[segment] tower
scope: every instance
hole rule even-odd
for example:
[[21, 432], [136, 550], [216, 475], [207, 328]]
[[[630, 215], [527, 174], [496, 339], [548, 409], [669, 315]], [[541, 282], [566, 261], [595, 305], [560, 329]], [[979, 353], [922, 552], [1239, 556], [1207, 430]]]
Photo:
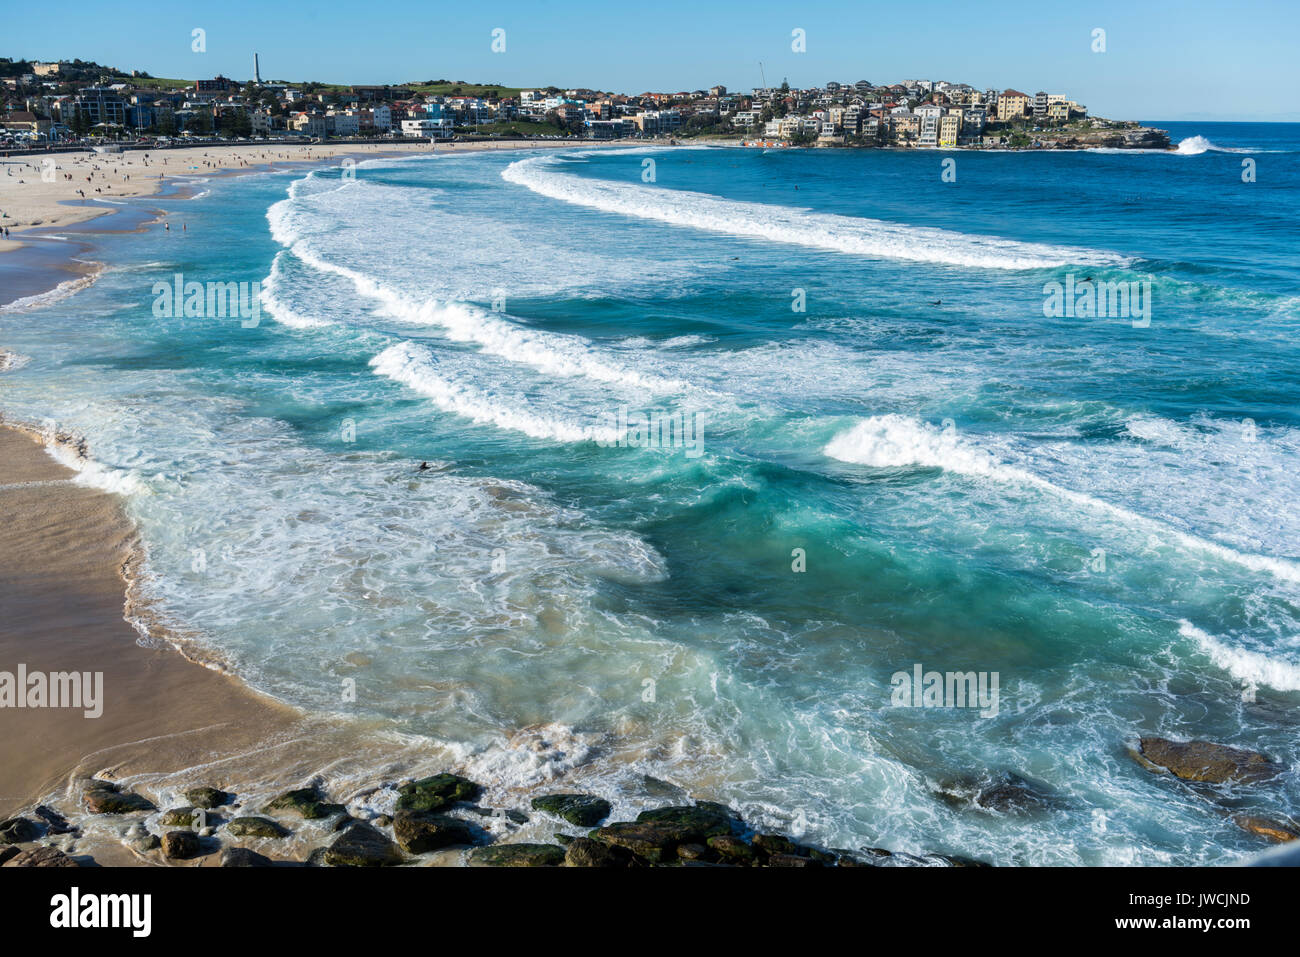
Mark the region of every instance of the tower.
[[258, 55], [255, 51], [254, 58], [254, 71], [255, 77], [254, 81], [257, 85], [261, 85], [259, 59]]

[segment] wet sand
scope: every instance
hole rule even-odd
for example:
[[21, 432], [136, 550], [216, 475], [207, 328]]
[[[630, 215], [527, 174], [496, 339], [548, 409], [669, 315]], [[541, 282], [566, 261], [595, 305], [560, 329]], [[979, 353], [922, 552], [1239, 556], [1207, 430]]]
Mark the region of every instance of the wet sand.
[[78, 709], [0, 709], [0, 818], [62, 788], [75, 776], [102, 772], [118, 778], [146, 768], [152, 772], [180, 771], [256, 745], [289, 730], [299, 720], [293, 710], [253, 693], [232, 678], [189, 661], [169, 647], [145, 648], [124, 616], [125, 568], [136, 560], [136, 534], [114, 496], [70, 481], [76, 473], [55, 462], [28, 434], [0, 426], [0, 669], [14, 674], [20, 662], [30, 671], [103, 672], [103, 714], [89, 719]]

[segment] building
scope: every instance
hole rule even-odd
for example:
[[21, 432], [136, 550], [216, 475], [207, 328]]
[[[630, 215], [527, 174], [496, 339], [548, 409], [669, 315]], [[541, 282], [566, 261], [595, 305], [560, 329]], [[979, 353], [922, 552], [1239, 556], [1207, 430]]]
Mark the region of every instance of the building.
[[1028, 95], [1014, 90], [1008, 89], [1001, 94], [997, 95], [997, 118], [999, 122], [1007, 122], [1024, 117], [1030, 107], [1030, 99]]
[[446, 138], [452, 136], [452, 121], [448, 118], [427, 118], [401, 120], [401, 132], [404, 137], [421, 138]]
[[126, 125], [126, 101], [122, 96], [106, 88], [92, 87], [84, 87], [72, 101], [72, 108], [91, 126], [102, 124]]
[[940, 118], [938, 133], [938, 147], [943, 148], [952, 148], [957, 146], [961, 130], [961, 124], [962, 118], [960, 112], [952, 112]]
[[228, 93], [235, 88], [236, 84], [223, 76], [219, 75], [211, 80], [197, 80], [195, 86], [196, 93], [201, 94], [215, 94]]

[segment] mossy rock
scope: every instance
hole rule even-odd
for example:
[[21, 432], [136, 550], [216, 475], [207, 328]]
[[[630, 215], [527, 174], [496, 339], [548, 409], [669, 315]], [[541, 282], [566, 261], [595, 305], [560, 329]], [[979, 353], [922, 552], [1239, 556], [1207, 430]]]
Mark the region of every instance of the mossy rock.
[[688, 828], [695, 839], [693, 843], [704, 843], [709, 837], [733, 834], [743, 828], [743, 823], [737, 815], [723, 805], [703, 802], [693, 805], [673, 806], [643, 811], [637, 817], [637, 823], [666, 824]]
[[122, 814], [152, 811], [157, 809], [153, 803], [137, 794], [122, 790], [120, 785], [110, 782], [91, 778], [85, 784], [83, 796], [91, 813], [100, 814]]
[[17, 844], [35, 841], [41, 835], [41, 830], [37, 823], [28, 819], [20, 817], [0, 821], [0, 844]]
[[626, 848], [638, 856], [652, 863], [668, 862], [674, 859], [676, 849], [679, 844], [697, 842], [701, 836], [695, 828], [681, 824], [648, 822], [619, 822], [594, 830], [590, 836], [594, 839]]
[[621, 868], [644, 866], [644, 862], [631, 851], [625, 847], [591, 839], [578, 837], [570, 839], [567, 845], [565, 857], [565, 865], [571, 867]]
[[442, 810], [457, 802], [475, 800], [482, 792], [481, 786], [459, 775], [443, 773], [411, 782], [399, 788], [398, 809], [429, 812]]
[[226, 831], [231, 835], [237, 837], [266, 838], [281, 838], [287, 836], [290, 832], [280, 824], [267, 818], [258, 816], [245, 816], [232, 819], [226, 826]]
[[1274, 776], [1282, 771], [1282, 766], [1261, 753], [1200, 740], [1181, 742], [1155, 737], [1140, 738], [1140, 756], [1144, 761], [1168, 770], [1181, 779], [1201, 783], [1254, 782]]
[[788, 838], [781, 835], [769, 834], [758, 834], [752, 838], [752, 846], [764, 855], [792, 855], [801, 856], [799, 846]]
[[719, 835], [708, 838], [707, 845], [719, 854], [721, 858], [733, 863], [745, 865], [752, 865], [757, 861], [758, 856], [754, 849], [747, 843], [739, 838], [731, 835]]
[[197, 834], [190, 830], [174, 830], [163, 834], [161, 842], [163, 855], [170, 859], [188, 859], [198, 855], [200, 848], [200, 840]]
[[612, 809], [611, 804], [606, 800], [590, 794], [567, 793], [541, 796], [533, 799], [531, 803], [532, 808], [555, 815], [576, 826], [583, 827], [593, 827], [608, 817]]
[[473, 835], [467, 822], [449, 816], [432, 812], [411, 811], [402, 809], [397, 811], [393, 820], [393, 832], [398, 844], [408, 853], [418, 854], [456, 845], [465, 845], [473, 843]]
[[527, 867], [558, 866], [565, 863], [566, 855], [565, 849], [556, 845], [518, 843], [476, 848], [470, 853], [469, 862], [473, 866], [496, 867]]
[[185, 799], [196, 808], [208, 810], [227, 804], [233, 799], [234, 795], [216, 788], [204, 786], [190, 789], [185, 792]]
[[318, 859], [326, 865], [337, 867], [368, 867], [391, 866], [402, 864], [404, 860], [396, 845], [380, 832], [368, 824], [356, 823], [343, 831]]
[[197, 816], [195, 807], [177, 807], [163, 812], [159, 819], [159, 825], [173, 827], [192, 827]]
[[220, 859], [220, 867], [262, 867], [271, 866], [271, 861], [265, 856], [246, 848], [238, 847], [231, 847], [223, 850]]
[[273, 800], [265, 806], [264, 811], [273, 811], [282, 810], [295, 812], [305, 819], [311, 820], [324, 818], [346, 812], [343, 805], [326, 802], [318, 788], [308, 787], [289, 791]]

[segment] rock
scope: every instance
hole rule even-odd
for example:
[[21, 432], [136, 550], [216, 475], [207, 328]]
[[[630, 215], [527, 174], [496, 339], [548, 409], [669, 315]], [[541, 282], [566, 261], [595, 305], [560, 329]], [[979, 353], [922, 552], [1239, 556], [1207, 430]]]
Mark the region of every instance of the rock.
[[680, 844], [677, 849], [677, 855], [680, 860], [701, 861], [711, 861], [716, 859], [716, 853], [706, 845], [693, 843]]
[[286, 828], [274, 821], [264, 817], [256, 816], [236, 817], [226, 824], [226, 832], [236, 837], [267, 838], [283, 838], [290, 833]]
[[325, 802], [318, 788], [311, 786], [306, 788], [292, 790], [276, 798], [265, 806], [264, 811], [286, 810], [295, 812], [305, 819], [319, 819], [346, 812], [343, 805]]
[[836, 867], [870, 867], [875, 865], [848, 853], [840, 853], [837, 858]]
[[637, 823], [668, 824], [689, 828], [697, 843], [703, 843], [708, 837], [727, 835], [743, 829], [743, 823], [734, 812], [722, 805], [709, 802], [701, 802], [694, 805], [672, 806], [644, 811], [637, 815]]
[[325, 864], [332, 866], [361, 867], [390, 866], [403, 863], [403, 858], [396, 845], [380, 832], [368, 824], [359, 822], [345, 829], [326, 850], [322, 858]]
[[944, 782], [936, 788], [939, 797], [954, 807], [974, 807], [982, 810], [1005, 814], [1031, 813], [1062, 809], [1067, 805], [1047, 786], [1010, 771], [1000, 771], [976, 775], [971, 775]]
[[4, 862], [3, 867], [76, 867], [80, 866], [75, 860], [55, 848], [43, 846], [38, 846], [20, 852]]
[[80, 833], [78, 828], [70, 823], [64, 817], [47, 806], [42, 805], [35, 808], [33, 813], [45, 826], [47, 834], [53, 835], [68, 834], [76, 834]]
[[523, 812], [516, 809], [508, 809], [503, 812], [506, 819], [512, 823], [518, 825], [522, 825], [528, 823], [530, 819], [528, 815]]
[[753, 837], [751, 845], [763, 855], [797, 855], [800, 849], [794, 842], [783, 836], [771, 834], [758, 834]]
[[31, 842], [40, 837], [41, 830], [37, 823], [28, 819], [20, 817], [0, 821], [0, 844], [15, 844]]
[[92, 778], [86, 782], [83, 795], [89, 810], [96, 814], [122, 814], [156, 810], [156, 805], [135, 793], [122, 791], [120, 786], [114, 783]]
[[583, 827], [592, 827], [598, 824], [611, 813], [612, 808], [609, 802], [594, 795], [567, 793], [541, 796], [533, 799], [531, 803], [532, 808], [555, 815], [576, 826]]
[[588, 838], [577, 837], [569, 839], [565, 855], [565, 865], [572, 867], [596, 867], [600, 868], [617, 867], [621, 868], [642, 866], [642, 863], [633, 852], [622, 846], [610, 844]]
[[6, 862], [22, 853], [22, 849], [12, 845], [0, 845], [0, 866], [3, 866]]
[[190, 830], [174, 830], [166, 832], [163, 836], [161, 843], [164, 856], [170, 859], [188, 859], [197, 855], [200, 848], [199, 836]]
[[196, 819], [196, 811], [194, 807], [180, 807], [167, 810], [159, 818], [159, 825], [173, 827], [191, 827]]
[[161, 844], [159, 837], [151, 833], [144, 832], [128, 836], [123, 841], [124, 845], [140, 854], [147, 854], [159, 848]]
[[807, 854], [809, 858], [816, 862], [826, 866], [834, 866], [837, 862], [838, 858], [836, 854], [825, 851], [818, 848], [808, 848]]
[[811, 858], [793, 854], [777, 853], [768, 855], [766, 866], [771, 867], [821, 867], [820, 863]]
[[439, 813], [414, 811], [402, 809], [397, 811], [393, 821], [393, 832], [398, 844], [408, 853], [419, 854], [451, 846], [472, 844], [474, 840], [468, 823]]
[[1205, 741], [1178, 742], [1156, 737], [1140, 738], [1140, 754], [1145, 760], [1168, 770], [1181, 779], [1198, 782], [1213, 783], [1237, 782], [1252, 783], [1274, 776], [1282, 770], [1281, 765], [1260, 753]]
[[680, 801], [688, 798], [687, 792], [679, 786], [647, 774], [643, 775], [642, 783], [645, 794], [652, 798], [658, 799]]
[[757, 854], [749, 844], [739, 838], [729, 835], [710, 836], [706, 844], [724, 859], [733, 863], [751, 865], [757, 861]]
[[408, 783], [399, 788], [398, 808], [415, 811], [440, 811], [459, 801], [474, 801], [482, 792], [482, 787], [459, 775], [443, 773]]
[[249, 849], [240, 847], [230, 847], [223, 850], [220, 860], [220, 867], [264, 867], [271, 866], [270, 859]]
[[879, 864], [882, 860], [892, 857], [892, 852], [886, 849], [869, 847], [859, 849], [869, 863]]
[[1300, 839], [1300, 831], [1292, 824], [1264, 817], [1242, 814], [1238, 814], [1231, 819], [1246, 831], [1261, 836], [1278, 843], [1285, 843]]
[[516, 867], [560, 866], [566, 862], [566, 849], [555, 845], [518, 843], [476, 848], [470, 853], [469, 863], [474, 866]]
[[392, 825], [393, 821], [393, 818], [384, 814], [380, 814], [373, 819], [372, 824], [377, 827], [386, 827]]
[[621, 822], [605, 826], [592, 832], [590, 836], [599, 841], [624, 847], [648, 861], [655, 863], [670, 861], [674, 858], [677, 846], [684, 843], [698, 842], [703, 836], [695, 829], [684, 825], [669, 823], [639, 823]]
[[231, 801], [235, 795], [212, 787], [197, 787], [185, 791], [185, 797], [195, 808], [206, 809], [212, 809], [223, 805]]

